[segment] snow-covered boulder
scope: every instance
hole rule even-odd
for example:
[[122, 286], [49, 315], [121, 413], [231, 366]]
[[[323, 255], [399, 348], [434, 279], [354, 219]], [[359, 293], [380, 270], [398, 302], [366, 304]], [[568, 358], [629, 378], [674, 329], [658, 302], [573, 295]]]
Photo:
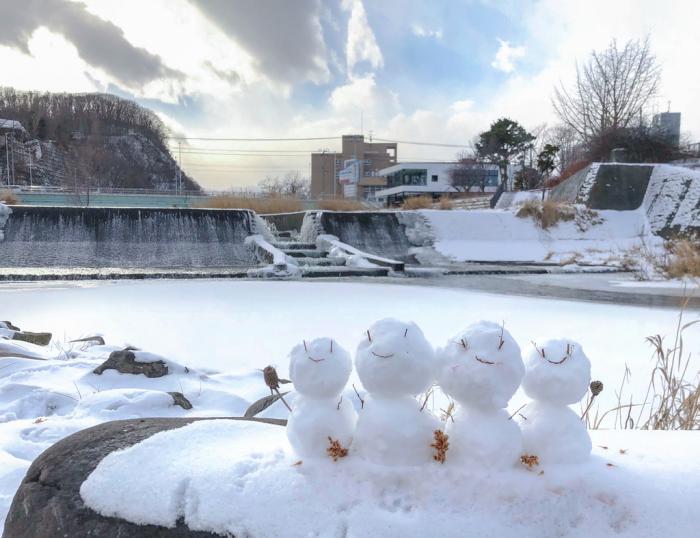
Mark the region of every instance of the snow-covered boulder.
[[[8, 512], [3, 535], [15, 538], [34, 538], [40, 536], [136, 536], [140, 538], [212, 538], [222, 536], [213, 532], [191, 530], [186, 524], [180, 521], [168, 528], [153, 525], [143, 526], [117, 518], [104, 517], [86, 506], [80, 496], [80, 486], [103, 459], [113, 452], [136, 445], [158, 433], [185, 426], [198, 419], [184, 418], [154, 418], [110, 422], [80, 431], [58, 442], [36, 459], [29, 469], [15, 496]], [[164, 463], [169, 466], [167, 458], [160, 461], [146, 462], [146, 467], [139, 467], [138, 475], [150, 476], [149, 471]], [[132, 491], [126, 495], [134, 502], [141, 503], [146, 501], [145, 497], [138, 499], [143, 492]], [[265, 419], [238, 419], [270, 424], [283, 425], [284, 421]], [[121, 477], [120, 482], [124, 485], [129, 477]], [[0, 466], [6, 463], [0, 453]], [[152, 498], [159, 497], [158, 493], [152, 492]], [[278, 428], [283, 436], [283, 428]]]
[[154, 354], [129, 349], [119, 350], [111, 353], [107, 361], [96, 368], [93, 373], [100, 375], [106, 370], [112, 369], [124, 374], [142, 374], [149, 378], [155, 378], [167, 375], [169, 372], [168, 366], [164, 358]]

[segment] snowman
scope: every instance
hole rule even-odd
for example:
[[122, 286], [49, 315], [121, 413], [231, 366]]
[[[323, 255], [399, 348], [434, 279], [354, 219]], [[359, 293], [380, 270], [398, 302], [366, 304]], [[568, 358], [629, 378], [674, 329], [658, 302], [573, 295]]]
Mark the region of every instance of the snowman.
[[564, 339], [554, 339], [535, 345], [525, 359], [526, 372], [522, 385], [524, 392], [534, 401], [527, 405], [521, 425], [525, 453], [537, 456], [541, 463], [574, 463], [584, 461], [590, 456], [592, 444], [584, 423], [580, 418], [569, 406], [581, 400], [586, 393], [590, 382], [590, 362], [580, 345], [575, 342]]
[[434, 449], [430, 446], [434, 439], [434, 432], [439, 429], [439, 421], [416, 400], [416, 396], [427, 389], [432, 384], [434, 372], [434, 351], [418, 326], [411, 322], [407, 323], [394, 319], [383, 319], [374, 323], [364, 335], [357, 348], [355, 366], [361, 382], [368, 393], [363, 402], [353, 442], [353, 451], [370, 462], [386, 465], [416, 465], [426, 463], [433, 459]]
[[357, 419], [357, 414], [353, 407], [351, 400], [341, 396], [352, 369], [352, 361], [348, 352], [330, 338], [319, 338], [308, 342], [304, 341], [293, 348], [289, 355], [290, 363], [289, 370], [291, 379], [298, 394], [294, 401], [294, 406], [288, 420], [287, 435], [291, 445], [298, 456], [306, 458], [331, 456], [335, 459], [339, 456], [345, 455], [351, 443]]
[[504, 409], [519, 386], [525, 371], [519, 346], [508, 331], [502, 326], [492, 322], [481, 321], [470, 326], [450, 340], [439, 353], [438, 383], [444, 392], [459, 404], [454, 418], [448, 420], [446, 430], [449, 440], [448, 461], [488, 468], [503, 468], [514, 465], [522, 454], [522, 439], [519, 427]]

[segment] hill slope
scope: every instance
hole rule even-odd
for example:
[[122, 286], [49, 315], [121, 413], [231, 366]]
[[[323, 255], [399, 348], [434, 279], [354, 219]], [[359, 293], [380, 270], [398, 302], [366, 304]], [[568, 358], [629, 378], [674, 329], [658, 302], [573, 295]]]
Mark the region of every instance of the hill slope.
[[[101, 187], [175, 190], [181, 173], [181, 188], [188, 190], [200, 190], [200, 185], [181, 171], [167, 148], [165, 126], [153, 112], [131, 101], [107, 94], [63, 94], [19, 92], [11, 88], [1, 88], [0, 93], [0, 118], [19, 121], [24, 130], [0, 130], [0, 164], [0, 176], [5, 184], [9, 178], [11, 184], [29, 184], [86, 189]], [[7, 148], [5, 142], [4, 132], [8, 132]]]

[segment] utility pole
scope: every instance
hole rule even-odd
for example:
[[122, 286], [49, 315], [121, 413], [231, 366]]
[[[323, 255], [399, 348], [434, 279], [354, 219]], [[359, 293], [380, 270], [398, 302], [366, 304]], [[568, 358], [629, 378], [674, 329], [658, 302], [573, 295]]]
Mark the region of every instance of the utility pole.
[[[12, 183], [10, 184], [14, 185], [16, 184], [15, 175], [15, 167], [14, 152], [14, 148], [12, 147], [11, 146], [10, 150], [12, 173]], [[12, 143], [12, 138], [10, 135], [10, 143]]]
[[10, 177], [9, 156], [8, 135], [8, 133], [5, 133], [5, 137], [6, 159], [6, 184], [9, 185], [10, 183]]
[[179, 154], [178, 173], [177, 191], [179, 195], [180, 194], [182, 189], [182, 180], [181, 173], [182, 169], [181, 154], [181, 142], [182, 141], [178, 140], [178, 152]]

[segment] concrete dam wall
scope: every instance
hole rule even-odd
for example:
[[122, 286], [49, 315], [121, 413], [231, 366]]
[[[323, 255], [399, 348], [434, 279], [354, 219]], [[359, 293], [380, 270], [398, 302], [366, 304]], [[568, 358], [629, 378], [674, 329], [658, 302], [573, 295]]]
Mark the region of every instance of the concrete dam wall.
[[70, 267], [171, 268], [248, 266], [256, 264], [254, 254], [244, 243], [245, 238], [255, 231], [255, 218], [252, 212], [245, 210], [103, 208], [102, 208], [14, 206], [4, 228], [4, 241], [0, 242], [0, 267]]
[[413, 246], [409, 239], [406, 226], [401, 220], [398, 212], [391, 212], [371, 211], [361, 212], [312, 211], [307, 213], [303, 228], [313, 228], [315, 234], [330, 234], [336, 236], [343, 242], [369, 253], [414, 264], [415, 260], [410, 250]]
[[683, 167], [663, 164], [639, 164], [593, 163], [553, 189], [550, 198], [561, 201], [580, 203], [597, 210], [631, 210], [642, 209], [646, 214], [653, 233], [666, 237], [681, 234], [700, 235], [700, 172]]

